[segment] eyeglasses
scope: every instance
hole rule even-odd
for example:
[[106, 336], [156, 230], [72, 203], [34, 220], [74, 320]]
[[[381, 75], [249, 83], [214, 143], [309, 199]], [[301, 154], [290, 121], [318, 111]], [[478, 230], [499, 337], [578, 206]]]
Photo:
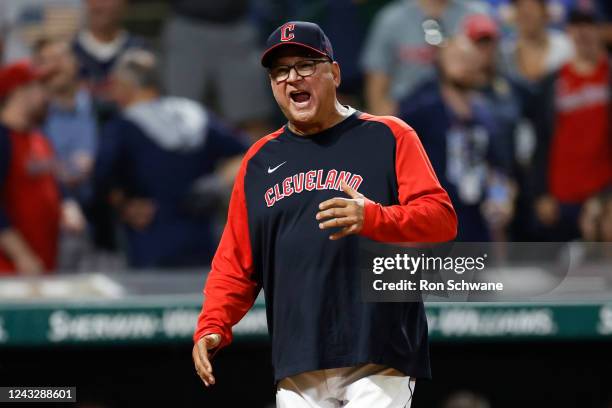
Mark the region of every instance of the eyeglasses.
[[299, 61], [292, 65], [280, 65], [269, 69], [270, 78], [280, 83], [288, 79], [291, 71], [293, 68], [299, 76], [303, 77], [307, 77], [312, 75], [316, 72], [316, 68], [317, 64], [322, 63], [331, 62], [327, 59], [310, 59]]

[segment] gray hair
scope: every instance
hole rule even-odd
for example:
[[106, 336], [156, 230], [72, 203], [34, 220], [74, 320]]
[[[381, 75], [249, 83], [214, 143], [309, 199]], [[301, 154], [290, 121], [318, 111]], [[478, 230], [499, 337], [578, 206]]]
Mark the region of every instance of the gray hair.
[[121, 56], [113, 69], [113, 74], [126, 80], [141, 88], [150, 88], [160, 90], [162, 86], [158, 60], [154, 53], [143, 49], [129, 49]]

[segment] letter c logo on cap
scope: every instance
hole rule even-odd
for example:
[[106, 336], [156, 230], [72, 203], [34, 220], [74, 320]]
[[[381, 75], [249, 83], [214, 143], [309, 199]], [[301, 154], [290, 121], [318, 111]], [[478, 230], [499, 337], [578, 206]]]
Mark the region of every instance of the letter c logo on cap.
[[287, 23], [281, 27], [281, 41], [284, 42], [292, 40], [295, 36], [292, 32], [295, 28], [295, 24], [289, 23]]

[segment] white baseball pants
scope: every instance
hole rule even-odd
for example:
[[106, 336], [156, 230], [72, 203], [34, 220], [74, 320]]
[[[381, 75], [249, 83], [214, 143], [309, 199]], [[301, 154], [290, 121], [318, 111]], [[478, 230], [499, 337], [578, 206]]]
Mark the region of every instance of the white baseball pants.
[[394, 369], [372, 363], [353, 367], [320, 370], [303, 373], [283, 379], [278, 383], [276, 397], [276, 408], [410, 408], [416, 381]]

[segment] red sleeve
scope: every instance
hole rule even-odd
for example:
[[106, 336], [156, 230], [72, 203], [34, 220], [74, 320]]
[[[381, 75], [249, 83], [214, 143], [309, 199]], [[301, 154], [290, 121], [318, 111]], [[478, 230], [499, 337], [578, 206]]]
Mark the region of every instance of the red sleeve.
[[442, 242], [454, 239], [457, 231], [457, 218], [448, 194], [441, 186], [415, 131], [403, 121], [394, 117], [379, 117], [363, 114], [362, 119], [382, 122], [390, 128], [396, 139], [396, 149], [395, 166], [398, 188], [398, 197], [399, 205], [386, 206], [367, 200], [365, 206], [364, 226], [360, 234], [373, 240], [385, 242]]
[[280, 134], [280, 130], [256, 142], [245, 156], [236, 178], [230, 201], [227, 222], [219, 245], [213, 259], [210, 272], [204, 288], [204, 300], [202, 310], [199, 316], [193, 339], [195, 343], [205, 335], [215, 333], [221, 335], [221, 342], [219, 348], [229, 345], [232, 340], [232, 326], [239, 322], [252, 306], [260, 289], [260, 285], [253, 277], [254, 271], [252, 249], [249, 232], [247, 206], [244, 187], [244, 180], [249, 159], [270, 139]]

